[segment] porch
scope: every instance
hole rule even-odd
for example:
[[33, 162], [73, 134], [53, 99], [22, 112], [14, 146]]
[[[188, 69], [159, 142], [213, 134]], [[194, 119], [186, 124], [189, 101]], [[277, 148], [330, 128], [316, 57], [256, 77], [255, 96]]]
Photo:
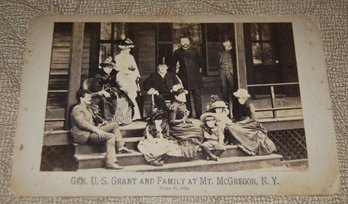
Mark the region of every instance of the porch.
[[[252, 95], [251, 100], [257, 110], [257, 117], [269, 131], [269, 136], [275, 143], [284, 160], [291, 160], [306, 159], [307, 155], [305, 135], [297, 77], [296, 64], [292, 46], [283, 42], [279, 43], [280, 48], [287, 47], [286, 52], [281, 52], [277, 57], [283, 64], [268, 61], [271, 56], [252, 51], [258, 47], [268, 53], [264, 48], [275, 42], [271, 42], [268, 38], [252, 40], [246, 30], [251, 28], [240, 23], [235, 24], [231, 23], [227, 25], [215, 25], [222, 31], [214, 39], [214, 33], [209, 33], [208, 25], [201, 25], [201, 45], [204, 49], [207, 62], [207, 67], [204, 72], [204, 87], [202, 91], [202, 102], [204, 108], [212, 94], [221, 96], [221, 91], [219, 79], [216, 75], [217, 68], [214, 64], [216, 57], [212, 51], [218, 46], [226, 29], [231, 38], [235, 47], [236, 57], [234, 70], [235, 76], [235, 88], [247, 88]], [[76, 104], [75, 93], [79, 89], [81, 81], [85, 79], [98, 68], [99, 62], [103, 56], [117, 51], [115, 42], [113, 38], [105, 40], [101, 36], [102, 25], [94, 23], [65, 23], [56, 24], [53, 39], [49, 84], [46, 113], [45, 128], [42, 157], [41, 170], [46, 171], [61, 169], [62, 170], [76, 170], [75, 147], [69, 141], [69, 118], [71, 107]], [[155, 70], [155, 65], [158, 57], [163, 57], [160, 53], [164, 53], [166, 58], [170, 58], [170, 54], [176, 45], [171, 37], [159, 37], [159, 29], [169, 25], [153, 24], [143, 25], [132, 23], [126, 28], [126, 24], [111, 23], [111, 36], [118, 32], [127, 32], [137, 46], [133, 53], [139, 66], [142, 67], [141, 74], [143, 79]], [[289, 30], [289, 25], [272, 25], [284, 39], [291, 39], [292, 35], [284, 37]], [[133, 144], [141, 139], [141, 133], [127, 139], [127, 143]], [[286, 80], [272, 81], [266, 76], [272, 73], [277, 75], [279, 80], [289, 75]], [[287, 86], [291, 88], [278, 88]], [[278, 70], [283, 70], [281, 74]]]

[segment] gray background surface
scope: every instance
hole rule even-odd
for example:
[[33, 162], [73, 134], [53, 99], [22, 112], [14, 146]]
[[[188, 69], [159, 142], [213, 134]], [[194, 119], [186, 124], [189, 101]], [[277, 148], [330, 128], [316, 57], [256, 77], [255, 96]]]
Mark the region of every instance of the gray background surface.
[[[36, 1], [26, 0], [0, 0], [0, 7], [0, 134], [0, 203], [181, 203], [302, 203], [348, 203], [348, 153], [348, 136], [347, 132], [348, 106], [347, 100], [348, 88], [348, 0], [301, 1], [293, 0], [243, 1], [239, 0], [227, 1], [201, 1], [197, 0], [185, 1], [139, 1], [83, 0], [78, 1], [68, 0], [59, 1], [55, 0]], [[322, 34], [327, 69], [336, 135], [341, 185], [339, 194], [330, 196], [269, 196], [257, 197], [251, 196], [245, 197], [77, 197], [73, 198], [55, 197], [17, 197], [9, 190], [15, 133], [23, 60], [23, 56], [30, 19], [36, 16], [50, 14], [145, 14], [149, 15], [158, 14], [179, 15], [183, 14], [190, 15], [254, 15], [277, 14], [282, 15], [301, 14], [319, 17]]]

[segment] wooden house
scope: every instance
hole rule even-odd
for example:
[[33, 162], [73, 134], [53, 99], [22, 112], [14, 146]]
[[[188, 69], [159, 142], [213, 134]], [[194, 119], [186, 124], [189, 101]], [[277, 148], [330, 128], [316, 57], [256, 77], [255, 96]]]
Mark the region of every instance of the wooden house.
[[[220, 95], [220, 84], [218, 76], [218, 53], [222, 46], [223, 39], [230, 39], [233, 45], [234, 63], [234, 89], [247, 88], [252, 96], [252, 100], [257, 110], [257, 116], [269, 131], [269, 136], [276, 144], [279, 152], [283, 157], [283, 161], [299, 161], [306, 160], [307, 156], [305, 133], [303, 123], [295, 50], [291, 23], [196, 23], [192, 24], [176, 23], [82, 23], [55, 23], [54, 29], [47, 103], [44, 140], [44, 145], [42, 155], [41, 170], [76, 170], [76, 161], [73, 156], [76, 152], [75, 147], [69, 140], [69, 117], [71, 108], [77, 103], [75, 93], [81, 87], [81, 82], [99, 69], [99, 63], [108, 56], [114, 56], [120, 51], [117, 47], [121, 34], [125, 34], [136, 44], [131, 53], [135, 58], [143, 80], [155, 71], [156, 65], [164, 59], [169, 64], [173, 51], [179, 47], [179, 37], [184, 33], [189, 35], [193, 45], [202, 50], [206, 65], [203, 71], [204, 88], [202, 90], [203, 105], [207, 103], [210, 95], [215, 94]], [[131, 144], [139, 140], [134, 139], [128, 139]]]

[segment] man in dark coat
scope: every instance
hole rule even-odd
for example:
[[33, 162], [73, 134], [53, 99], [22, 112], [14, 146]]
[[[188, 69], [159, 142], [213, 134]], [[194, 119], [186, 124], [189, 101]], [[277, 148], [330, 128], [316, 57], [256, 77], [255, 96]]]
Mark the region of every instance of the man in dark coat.
[[165, 101], [168, 100], [173, 100], [173, 96], [172, 91], [173, 86], [180, 83], [176, 75], [177, 74], [171, 73], [173, 72], [168, 72], [168, 67], [167, 65], [163, 63], [164, 64], [159, 64], [157, 67], [157, 72], [153, 73], [144, 81], [143, 86], [145, 91], [150, 95], [155, 95], [155, 104], [160, 108], [163, 110], [167, 110], [167, 107]]
[[222, 44], [223, 44], [224, 49], [219, 52], [219, 74], [221, 81], [222, 93], [223, 99], [225, 103], [229, 103], [231, 94], [233, 91], [233, 65], [232, 50], [232, 46], [230, 41], [229, 40], [225, 40]]
[[200, 118], [202, 111], [202, 106], [200, 89], [203, 85], [202, 76], [201, 72], [204, 65], [203, 59], [200, 50], [196, 48], [191, 46], [190, 41], [188, 37], [181, 37], [180, 42], [181, 46], [182, 47], [174, 51], [171, 69], [172, 72], [177, 73], [179, 77], [182, 81], [185, 89], [189, 90], [187, 105], [188, 110], [192, 113], [192, 109], [191, 105], [190, 96], [192, 93], [195, 108], [196, 118]]
[[[134, 113], [134, 104], [126, 93], [122, 90], [121, 90], [119, 85], [116, 81], [116, 71], [114, 68], [115, 64], [112, 61], [112, 57], [108, 57], [104, 62], [99, 65], [103, 68], [95, 72], [94, 79], [94, 83], [92, 86], [90, 91], [95, 92], [99, 91], [104, 90], [104, 94], [94, 97], [95, 102], [97, 103], [100, 109], [103, 119], [109, 121], [113, 120], [116, 112], [117, 106], [117, 98], [125, 98], [125, 99], [129, 107], [123, 107], [126, 109], [132, 109], [130, 114]], [[131, 118], [126, 123], [127, 124], [131, 122]], [[120, 124], [124, 122], [118, 121], [116, 121]], [[124, 116], [119, 116], [124, 119]], [[132, 117], [132, 115], [128, 116]]]

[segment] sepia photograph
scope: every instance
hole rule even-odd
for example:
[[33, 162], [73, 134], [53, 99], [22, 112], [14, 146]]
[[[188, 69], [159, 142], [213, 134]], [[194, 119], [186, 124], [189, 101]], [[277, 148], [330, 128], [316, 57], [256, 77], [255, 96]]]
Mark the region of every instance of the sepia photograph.
[[[300, 190], [308, 185], [314, 188], [308, 192], [333, 193], [337, 187], [337, 164], [335, 158], [334, 139], [316, 133], [333, 132], [332, 118], [323, 126], [325, 115], [329, 115], [326, 95], [316, 96], [316, 83], [326, 88], [323, 61], [314, 61], [322, 52], [318, 32], [314, 34], [317, 25], [305, 18], [287, 17], [283, 19], [268, 17], [261, 21], [256, 18], [230, 18], [226, 17], [204, 18], [141, 18], [137, 17], [79, 18], [72, 20], [61, 17], [42, 17], [35, 20], [31, 28], [37, 33], [28, 48], [28, 67], [39, 68], [27, 76], [27, 88], [21, 96], [23, 115], [18, 126], [17, 152], [14, 168], [23, 179], [20, 164], [29, 162], [26, 150], [30, 152], [33, 162], [26, 167], [35, 174], [25, 186], [35, 182], [37, 188], [30, 191], [21, 187], [22, 181], [14, 173], [12, 186], [25, 194], [31, 195], [45, 189], [46, 195], [110, 195], [116, 188], [120, 188], [116, 195], [154, 195], [148, 188], [156, 188], [160, 195], [253, 195], [249, 193], [277, 195], [308, 193]], [[320, 154], [326, 154], [333, 166], [325, 184], [317, 178], [318, 174], [328, 170], [328, 163], [317, 164]], [[25, 143], [30, 139], [19, 134], [29, 127], [37, 140]], [[31, 90], [38, 91], [38, 97], [26, 97]], [[317, 154], [322, 143], [327, 144], [327, 150]], [[322, 114], [324, 118], [313, 117], [315, 112]], [[34, 113], [37, 119], [28, 118], [28, 113]], [[40, 70], [40, 77], [33, 79], [34, 74]], [[37, 101], [24, 103], [23, 98]]]
[[125, 22], [77, 23], [62, 23], [56, 22], [54, 26], [47, 99], [45, 127], [40, 171], [73, 171], [111, 169], [125, 171], [235, 171], [265, 168], [304, 170], [308, 167], [306, 141], [292, 28], [292, 23], [129, 23]]

